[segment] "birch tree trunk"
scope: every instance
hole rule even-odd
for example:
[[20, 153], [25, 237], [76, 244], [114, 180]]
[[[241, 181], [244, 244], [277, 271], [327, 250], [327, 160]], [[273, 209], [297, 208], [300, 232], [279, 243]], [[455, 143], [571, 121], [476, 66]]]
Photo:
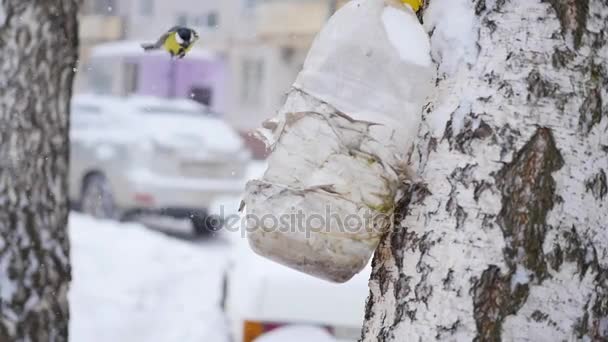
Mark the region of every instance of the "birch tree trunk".
[[[411, 159], [420, 179], [409, 185], [409, 195], [399, 203], [400, 216], [393, 232], [385, 237], [375, 255], [363, 331], [363, 341], [564, 341], [569, 340], [608, 341], [608, 60], [608, 0], [431, 0], [423, 19], [431, 37], [434, 59], [440, 71], [436, 97], [424, 113], [425, 123]], [[439, 20], [442, 9], [451, 12]]]
[[77, 0], [1, 0], [0, 5], [0, 341], [68, 341], [68, 311], [67, 292], [70, 279], [69, 244], [67, 233], [68, 204], [67, 197], [69, 100], [77, 57]]

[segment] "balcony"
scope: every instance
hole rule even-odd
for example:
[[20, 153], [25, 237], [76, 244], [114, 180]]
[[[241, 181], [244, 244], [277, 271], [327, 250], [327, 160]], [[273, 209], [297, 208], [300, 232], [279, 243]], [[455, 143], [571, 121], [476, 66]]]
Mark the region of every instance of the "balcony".
[[329, 16], [329, 1], [325, 0], [308, 0], [276, 1], [268, 0], [260, 2], [256, 5], [255, 12], [256, 31], [257, 37], [263, 40], [294, 40], [294, 38], [304, 38], [308, 40], [316, 34], [321, 28]]
[[123, 18], [119, 16], [89, 15], [84, 15], [80, 17], [80, 36], [83, 41], [105, 41], [122, 39], [124, 35], [125, 22]]

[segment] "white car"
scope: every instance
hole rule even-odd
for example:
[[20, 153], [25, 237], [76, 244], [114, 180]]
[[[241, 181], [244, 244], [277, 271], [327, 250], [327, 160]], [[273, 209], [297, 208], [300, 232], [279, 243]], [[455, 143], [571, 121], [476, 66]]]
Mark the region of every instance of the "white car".
[[146, 213], [161, 214], [179, 218], [190, 218], [196, 232], [204, 232], [209, 227], [208, 208], [218, 197], [239, 195], [243, 190], [246, 181], [244, 175], [250, 154], [236, 132], [198, 103], [184, 99], [171, 100], [148, 97], [137, 97], [123, 98], [84, 95], [73, 98], [71, 112], [71, 157], [69, 187], [70, 200], [84, 212], [100, 218], [119, 218], [132, 213]]
[[259, 342], [280, 340], [291, 341], [329, 341], [323, 336], [330, 336], [331, 341], [356, 341], [360, 339], [364, 315], [365, 302], [368, 294], [368, 281], [371, 270], [370, 266], [345, 284], [334, 284], [293, 270], [258, 256], [249, 248], [246, 238], [233, 238], [233, 256], [231, 265], [226, 273], [224, 291], [223, 306], [227, 316], [233, 342]]

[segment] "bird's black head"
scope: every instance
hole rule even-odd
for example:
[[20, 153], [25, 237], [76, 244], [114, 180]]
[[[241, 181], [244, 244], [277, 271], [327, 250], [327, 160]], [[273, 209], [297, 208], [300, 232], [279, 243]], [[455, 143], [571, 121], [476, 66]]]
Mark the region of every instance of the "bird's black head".
[[190, 29], [184, 28], [181, 28], [177, 29], [177, 34], [181, 37], [184, 42], [190, 42], [192, 38], [192, 32]]

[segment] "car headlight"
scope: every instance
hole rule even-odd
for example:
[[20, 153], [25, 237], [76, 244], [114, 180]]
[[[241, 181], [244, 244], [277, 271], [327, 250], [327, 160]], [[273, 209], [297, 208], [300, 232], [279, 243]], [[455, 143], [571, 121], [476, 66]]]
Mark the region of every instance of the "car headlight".
[[145, 163], [149, 158], [149, 156], [153, 153], [154, 149], [153, 142], [149, 139], [139, 139], [132, 142], [129, 146], [129, 153], [128, 153], [130, 161], [139, 164]]
[[152, 144], [154, 153], [161, 155], [172, 156], [176, 154], [177, 154], [177, 150], [175, 147], [157, 140], [152, 140]]
[[151, 139], [138, 139], [134, 144], [135, 149], [139, 152], [148, 153], [152, 151], [153, 149], [153, 143]]
[[100, 144], [100, 145], [96, 147], [95, 152], [97, 159], [104, 161], [115, 159], [119, 156], [120, 151], [118, 146], [117, 145], [109, 144]]

